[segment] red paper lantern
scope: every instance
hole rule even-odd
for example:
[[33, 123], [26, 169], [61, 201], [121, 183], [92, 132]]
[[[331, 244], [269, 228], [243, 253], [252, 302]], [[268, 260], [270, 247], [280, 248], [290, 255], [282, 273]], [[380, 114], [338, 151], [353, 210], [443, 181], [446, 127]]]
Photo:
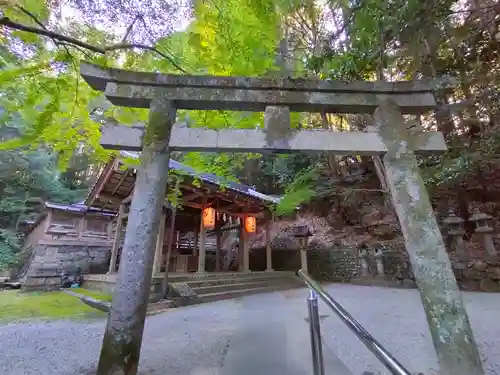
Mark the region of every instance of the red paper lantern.
[[246, 232], [249, 233], [255, 233], [256, 231], [256, 218], [251, 216], [247, 216], [249, 217], [245, 217], [244, 226]]
[[216, 215], [215, 209], [208, 207], [203, 210], [203, 224], [204, 228], [208, 228], [210, 229], [215, 227], [215, 223]]

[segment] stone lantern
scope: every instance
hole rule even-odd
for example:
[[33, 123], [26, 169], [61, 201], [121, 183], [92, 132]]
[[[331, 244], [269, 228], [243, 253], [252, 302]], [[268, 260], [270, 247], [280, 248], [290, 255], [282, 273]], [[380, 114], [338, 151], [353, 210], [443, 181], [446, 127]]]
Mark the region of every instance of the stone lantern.
[[465, 232], [463, 228], [464, 219], [456, 216], [452, 209], [451, 211], [450, 209], [448, 217], [443, 220], [444, 225], [448, 228], [448, 233], [452, 238], [452, 248], [454, 251], [456, 256], [460, 258], [466, 256], [467, 251], [466, 249], [466, 245], [463, 239]]
[[374, 252], [374, 257], [376, 264], [377, 273], [377, 277], [382, 278], [385, 276], [384, 268], [383, 259], [384, 254], [382, 249], [378, 248], [376, 248]]
[[496, 251], [495, 246], [493, 240], [493, 236], [494, 228], [489, 225], [489, 222], [492, 218], [489, 214], [476, 212], [469, 218], [470, 221], [475, 222], [476, 226], [475, 233], [483, 236], [484, 246], [485, 246], [486, 254], [491, 257], [496, 257]]
[[301, 269], [308, 273], [307, 260], [307, 253], [308, 239], [312, 234], [309, 229], [307, 225], [301, 225], [293, 228], [293, 236], [298, 239], [300, 247], [301, 261]]
[[359, 256], [361, 267], [361, 276], [364, 277], [369, 275], [369, 268], [367, 259], [368, 253], [367, 249], [364, 246], [359, 249]]

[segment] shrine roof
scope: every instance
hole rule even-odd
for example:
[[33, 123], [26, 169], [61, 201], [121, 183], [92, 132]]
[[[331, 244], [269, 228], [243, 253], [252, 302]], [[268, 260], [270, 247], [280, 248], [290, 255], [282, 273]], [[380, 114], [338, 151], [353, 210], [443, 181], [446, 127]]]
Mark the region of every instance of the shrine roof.
[[[192, 177], [199, 178], [201, 181], [210, 183], [218, 186], [222, 188], [226, 188], [242, 194], [250, 196], [270, 203], [277, 204], [280, 200], [280, 198], [264, 194], [259, 192], [250, 186], [228, 180], [224, 178], [211, 173], [198, 172], [193, 168], [180, 162], [170, 159], [169, 162], [169, 169], [182, 172]], [[139, 153], [124, 151], [120, 152], [124, 156], [131, 157], [136, 159], [139, 158]]]
[[[209, 188], [206, 194], [196, 193], [199, 189], [191, 182], [186, 183], [187, 185], [182, 187], [183, 195], [191, 195], [194, 197], [189, 200], [199, 199], [212, 193], [227, 206], [237, 204], [242, 207], [247, 207], [252, 206], [260, 211], [267, 205], [271, 204], [276, 204], [280, 201], [280, 197], [272, 196], [258, 192], [254, 187], [228, 180], [215, 174], [199, 172], [187, 165], [171, 159], [169, 162], [170, 169], [188, 177], [199, 180], [202, 186], [200, 188]], [[135, 172], [131, 172], [119, 167], [121, 163], [117, 158], [108, 163], [101, 173], [86, 199], [84, 204], [115, 211], [124, 199], [132, 194], [135, 183]], [[135, 159], [139, 158], [139, 153], [122, 151], [121, 156]], [[190, 202], [192, 208], [195, 202]], [[225, 205], [220, 208], [224, 209]]]

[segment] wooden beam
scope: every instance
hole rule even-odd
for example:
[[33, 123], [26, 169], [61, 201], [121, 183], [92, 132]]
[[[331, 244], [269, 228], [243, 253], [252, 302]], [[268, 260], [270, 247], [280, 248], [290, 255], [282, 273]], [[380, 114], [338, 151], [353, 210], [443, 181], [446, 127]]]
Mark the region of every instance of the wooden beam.
[[[109, 201], [115, 204], [125, 204], [123, 199], [116, 196], [112, 196], [107, 194], [100, 194], [95, 198], [99, 198], [101, 200]], [[127, 201], [126, 203], [130, 202], [131, 201]]]
[[272, 251], [271, 244], [272, 240], [271, 235], [271, 228], [272, 214], [268, 211], [266, 211], [265, 218], [265, 228], [266, 236], [265, 234], [266, 248], [266, 271], [273, 271], [272, 262]]
[[177, 209], [175, 205], [171, 214], [171, 218], [169, 224], [169, 228], [167, 242], [167, 249], [165, 269], [164, 276], [162, 281], [161, 290], [163, 298], [167, 299], [168, 289], [168, 278], [170, 263], [170, 259], [172, 252], [172, 242], [174, 233]]
[[[118, 159], [114, 158], [108, 162], [108, 163], [104, 168], [95, 184], [92, 188], [90, 193], [88, 197], [85, 201], [86, 205], [92, 206], [96, 198], [99, 194], [113, 172], [115, 168], [119, 163]], [[142, 145], [142, 140], [140, 144]]]
[[112, 273], [116, 272], [116, 266], [118, 249], [120, 244], [121, 238], [122, 226], [123, 228], [124, 211], [123, 206], [120, 206], [117, 218], [117, 223], [115, 233], [115, 239], [114, 237], [111, 253], [110, 263], [108, 273]]
[[129, 173], [128, 168], [123, 174], [119, 181], [113, 190], [111, 194], [111, 195], [115, 195], [115, 194], [123, 183], [126, 178], [127, 178]]
[[[254, 216], [261, 216], [264, 210], [263, 208], [262, 211], [251, 211], [243, 213], [233, 212], [226, 210], [228, 209], [222, 208], [214, 208], [217, 212], [225, 213], [229, 215], [237, 217]], [[185, 202], [184, 206], [197, 209], [202, 209], [202, 204], [199, 204], [191, 202]]]
[[206, 206], [206, 197], [203, 197], [203, 201], [200, 214], [200, 244], [198, 256], [198, 273], [204, 273], [206, 270], [206, 263], [205, 265], [206, 257], [206, 232], [203, 217], [204, 210]]
[[192, 194], [183, 196], [183, 201], [188, 202], [192, 200], [193, 199], [203, 196], [204, 194], [200, 192], [197, 192]]
[[221, 256], [222, 234], [222, 215], [217, 215], [216, 220], [216, 225], [215, 229], [216, 233], [216, 272], [220, 272], [221, 270]]
[[[352, 132], [334, 132], [322, 130], [310, 131], [306, 130], [297, 130], [288, 132], [279, 149], [270, 147], [271, 142], [267, 131], [262, 129], [249, 130], [245, 129], [227, 129], [215, 130], [199, 128], [190, 128], [177, 126], [173, 128], [170, 143], [170, 150], [176, 151], [225, 152], [243, 152], [266, 153], [270, 152], [289, 153], [296, 152], [319, 153], [328, 153], [340, 155], [379, 155], [387, 152], [387, 148], [378, 133]], [[142, 147], [142, 138], [136, 131], [130, 132], [129, 127], [113, 125], [107, 125], [102, 128], [101, 144], [104, 148], [117, 150], [140, 151]], [[421, 139], [415, 151], [422, 153], [443, 152], [447, 149], [442, 132], [423, 132], [415, 136]]]
[[162, 212], [162, 216], [161, 217], [159, 226], [157, 239], [155, 249], [155, 254], [153, 266], [153, 275], [160, 272], [161, 262], [162, 257], [163, 253], [163, 246], [164, 242], [165, 226], [166, 216], [165, 212]]

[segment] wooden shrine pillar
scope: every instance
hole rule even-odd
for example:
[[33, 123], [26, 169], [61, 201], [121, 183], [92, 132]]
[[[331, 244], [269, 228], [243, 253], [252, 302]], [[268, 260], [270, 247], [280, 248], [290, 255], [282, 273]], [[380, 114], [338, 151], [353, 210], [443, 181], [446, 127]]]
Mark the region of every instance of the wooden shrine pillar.
[[215, 267], [216, 272], [220, 272], [221, 270], [221, 256], [222, 234], [222, 227], [223, 223], [221, 214], [217, 213], [216, 220], [216, 229], [215, 227], [216, 233], [216, 269]]
[[150, 101], [149, 121], [144, 138], [144, 143], [128, 219], [128, 223], [121, 258], [119, 276], [116, 283], [102, 346], [96, 375], [137, 374], [148, 302], [151, 286], [155, 244], [161, 219], [169, 168], [169, 145], [171, 130], [176, 118], [176, 109], [170, 101], [156, 97]]
[[164, 238], [165, 232], [166, 213], [163, 211], [160, 222], [158, 232], [156, 243], [155, 254], [153, 266], [153, 275], [160, 272], [161, 268], [163, 253]]
[[195, 227], [193, 232], [194, 238], [194, 242], [193, 246], [192, 253], [193, 256], [197, 256], [199, 252], [198, 250], [199, 244], [199, 240], [200, 224], [199, 226], [197, 219], [195, 222]]
[[266, 243], [266, 271], [273, 271], [272, 262], [272, 255], [271, 240], [272, 242], [271, 233], [271, 226], [273, 218], [271, 213], [267, 211], [266, 210], [265, 217], [265, 221]]
[[123, 205], [120, 205], [117, 218], [117, 222], [114, 239], [112, 247], [109, 267], [108, 274], [115, 273], [116, 271], [117, 260], [119, 245], [120, 247], [122, 228], [123, 230], [124, 213], [124, 209]]
[[[176, 218], [177, 206], [174, 206], [172, 210], [170, 220], [168, 223], [167, 244], [167, 248], [165, 264], [165, 270], [164, 275], [161, 286], [161, 291], [163, 298], [167, 298], [168, 290], [168, 279], [170, 264], [170, 260], [172, 252], [173, 239], [175, 230], [175, 224]], [[178, 247], [178, 240], [177, 245]]]
[[387, 100], [374, 111], [374, 118], [380, 136], [388, 150], [383, 159], [388, 184], [397, 216], [399, 220], [411, 264], [420, 293], [424, 309], [440, 365], [440, 375], [484, 375], [482, 365], [467, 314], [431, 204], [429, 196], [419, 169], [418, 163], [414, 150], [428, 140], [427, 133], [409, 130], [397, 105]]
[[203, 273], [205, 272], [206, 250], [206, 232], [203, 219], [203, 212], [206, 207], [206, 200], [207, 199], [203, 198], [201, 209], [200, 220], [200, 230], [199, 243], [198, 266], [198, 273]]
[[249, 247], [248, 234], [246, 231], [245, 226], [245, 222], [244, 217], [241, 221], [240, 240], [240, 244], [239, 248], [241, 264], [241, 270], [244, 272], [249, 272], [250, 270], [249, 259]]

